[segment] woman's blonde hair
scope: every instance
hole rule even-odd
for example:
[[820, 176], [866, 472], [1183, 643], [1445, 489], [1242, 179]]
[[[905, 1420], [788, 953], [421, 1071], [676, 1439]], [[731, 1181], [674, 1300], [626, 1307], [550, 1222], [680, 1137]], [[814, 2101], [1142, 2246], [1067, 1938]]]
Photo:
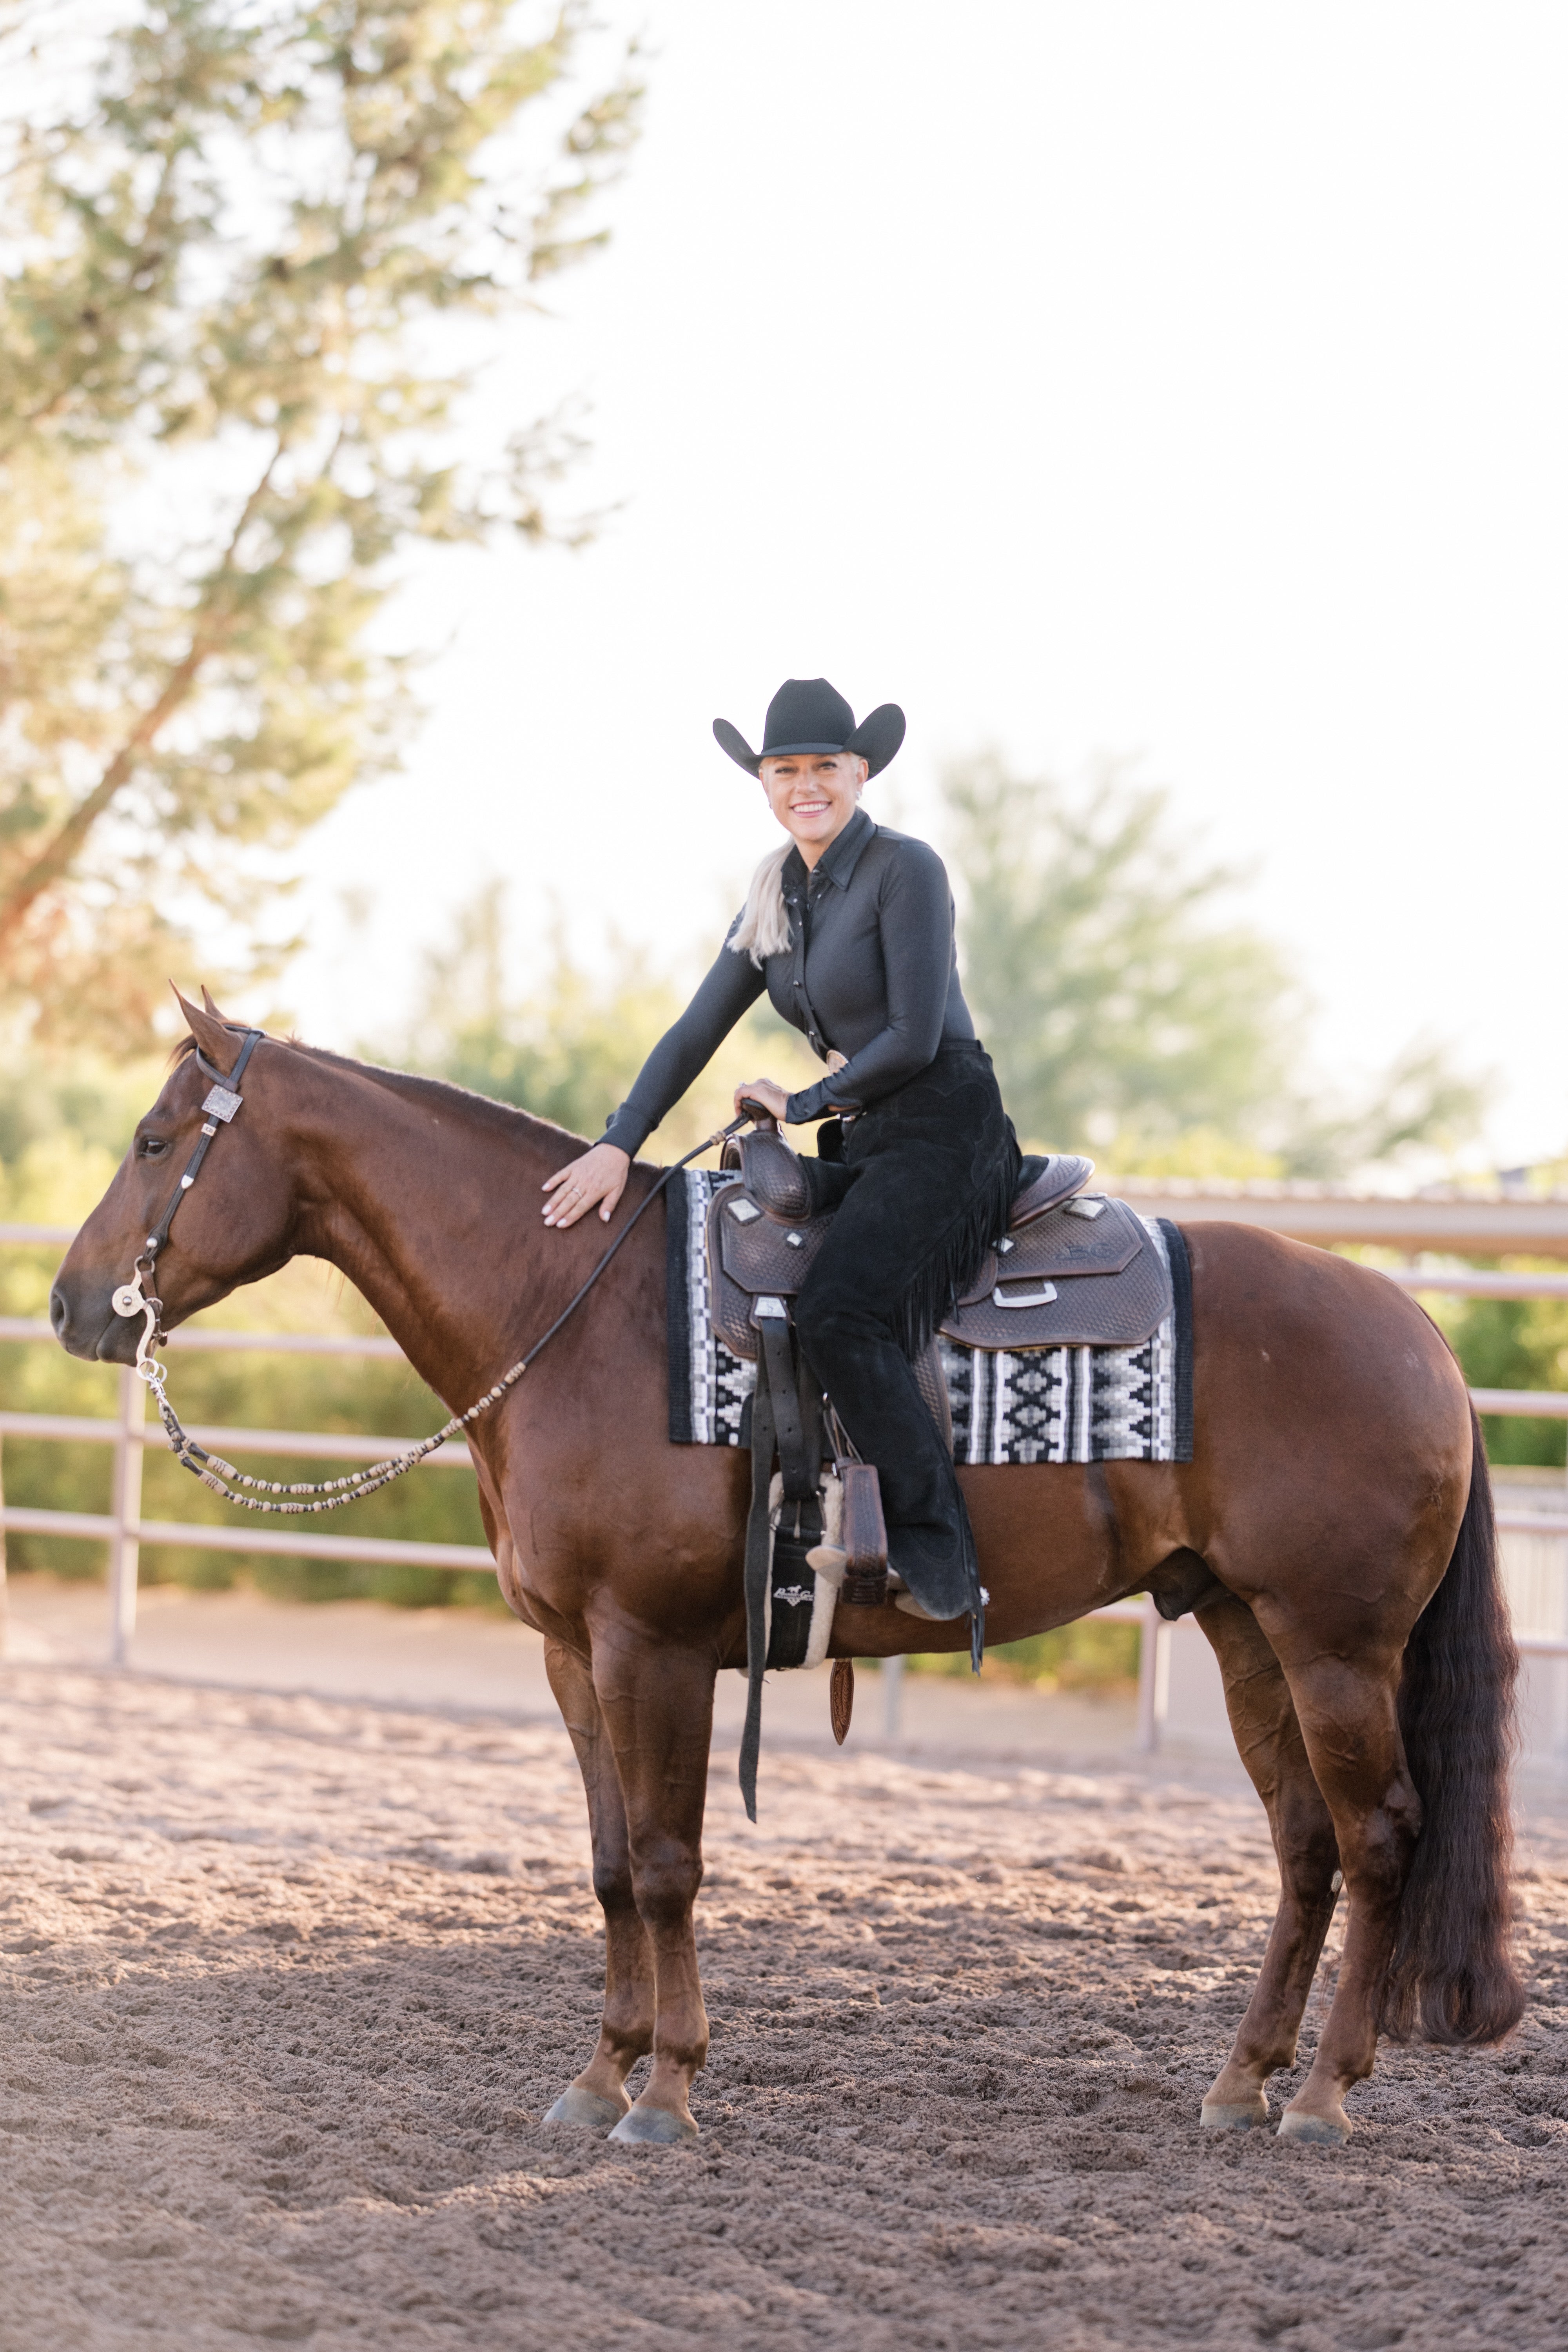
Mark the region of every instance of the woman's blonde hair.
[[768, 956], [786, 951], [790, 943], [788, 916], [782, 887], [782, 870], [793, 845], [788, 839], [763, 858], [752, 876], [742, 910], [727, 943], [732, 952], [748, 955], [759, 970]]

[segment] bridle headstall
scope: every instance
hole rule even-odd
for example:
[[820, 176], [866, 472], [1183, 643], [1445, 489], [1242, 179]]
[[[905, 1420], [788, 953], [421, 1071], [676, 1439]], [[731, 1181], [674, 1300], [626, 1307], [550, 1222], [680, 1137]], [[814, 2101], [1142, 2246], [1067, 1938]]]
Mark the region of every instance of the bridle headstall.
[[[561, 1314], [529, 1350], [474, 1404], [409, 1450], [333, 1481], [287, 1484], [253, 1478], [204, 1447], [184, 1430], [165, 1393], [166, 1370], [152, 1352], [167, 1339], [161, 1322], [163, 1303], [153, 1289], [158, 1256], [166, 1244], [176, 1213], [195, 1181], [220, 1127], [231, 1124], [244, 1104], [239, 1081], [264, 1031], [247, 1027], [233, 1066], [226, 1074], [216, 1068], [195, 1045], [195, 1062], [211, 1085], [202, 1105], [204, 1122], [195, 1146], [162, 1217], [134, 1263], [132, 1280], [111, 1294], [112, 1310], [121, 1318], [144, 1317], [133, 1368], [153, 1395], [172, 1451], [179, 1462], [206, 1486], [235, 1506], [273, 1515], [307, 1515], [331, 1510], [375, 1492], [409, 1471], [501, 1401], [574, 1314], [673, 1176], [698, 1157], [738, 1133], [752, 1114], [742, 1114], [665, 1170]], [[273, 1496], [317, 1498], [271, 1500]]]

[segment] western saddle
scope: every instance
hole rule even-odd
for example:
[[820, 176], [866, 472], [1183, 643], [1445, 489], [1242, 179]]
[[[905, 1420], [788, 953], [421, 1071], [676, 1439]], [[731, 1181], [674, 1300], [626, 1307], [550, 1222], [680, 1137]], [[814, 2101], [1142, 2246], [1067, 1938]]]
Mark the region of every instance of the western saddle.
[[[969, 1349], [1019, 1351], [1073, 1346], [1137, 1347], [1145, 1344], [1172, 1308], [1171, 1276], [1142, 1222], [1125, 1202], [1085, 1192], [1094, 1163], [1073, 1154], [1025, 1158], [1006, 1233], [996, 1239], [965, 1293], [941, 1326], [942, 1336]], [[708, 1252], [715, 1327], [731, 1351], [748, 1361], [758, 1357], [759, 1329], [798, 1295], [831, 1225], [835, 1208], [816, 1211], [805, 1166], [773, 1126], [761, 1126], [726, 1147], [724, 1165], [737, 1179], [716, 1192], [709, 1214]], [[938, 1367], [932, 1375], [945, 1417], [945, 1383]]]

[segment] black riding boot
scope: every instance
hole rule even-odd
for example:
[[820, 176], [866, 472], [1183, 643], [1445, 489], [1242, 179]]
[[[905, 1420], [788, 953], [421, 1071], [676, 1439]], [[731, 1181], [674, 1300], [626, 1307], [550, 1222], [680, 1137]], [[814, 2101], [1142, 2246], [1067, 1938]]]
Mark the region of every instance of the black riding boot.
[[917, 1386], [909, 1359], [889, 1328], [889, 1319], [862, 1304], [830, 1297], [819, 1301], [809, 1284], [797, 1307], [797, 1327], [811, 1370], [831, 1399], [858, 1454], [877, 1467], [888, 1536], [889, 1565], [934, 1619], [954, 1619], [978, 1607], [978, 1580], [967, 1517], [950, 1456]]

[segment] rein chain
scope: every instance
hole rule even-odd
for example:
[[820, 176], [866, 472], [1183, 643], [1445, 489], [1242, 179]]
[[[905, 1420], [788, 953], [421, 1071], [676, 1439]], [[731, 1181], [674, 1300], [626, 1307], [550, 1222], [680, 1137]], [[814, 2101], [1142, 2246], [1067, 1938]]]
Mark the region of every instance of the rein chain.
[[[328, 1511], [374, 1493], [413, 1468], [505, 1397], [574, 1312], [671, 1178], [693, 1160], [736, 1134], [748, 1121], [744, 1114], [704, 1140], [662, 1173], [571, 1300], [539, 1340], [478, 1402], [413, 1448], [341, 1478], [321, 1482], [282, 1483], [254, 1478], [201, 1445], [184, 1429], [165, 1392], [166, 1369], [152, 1352], [167, 1339], [161, 1323], [163, 1302], [142, 1285], [152, 1282], [175, 1213], [195, 1182], [220, 1124], [230, 1124], [243, 1104], [237, 1084], [263, 1032], [248, 1028], [231, 1072], [220, 1072], [195, 1048], [197, 1067], [213, 1082], [201, 1108], [205, 1115], [198, 1141], [162, 1219], [134, 1263], [132, 1280], [112, 1294], [113, 1312], [125, 1318], [142, 1314], [144, 1320], [133, 1368], [153, 1395], [173, 1454], [202, 1484], [235, 1506], [272, 1515], [306, 1515]], [[312, 1496], [323, 1499], [275, 1501], [263, 1496]]]

